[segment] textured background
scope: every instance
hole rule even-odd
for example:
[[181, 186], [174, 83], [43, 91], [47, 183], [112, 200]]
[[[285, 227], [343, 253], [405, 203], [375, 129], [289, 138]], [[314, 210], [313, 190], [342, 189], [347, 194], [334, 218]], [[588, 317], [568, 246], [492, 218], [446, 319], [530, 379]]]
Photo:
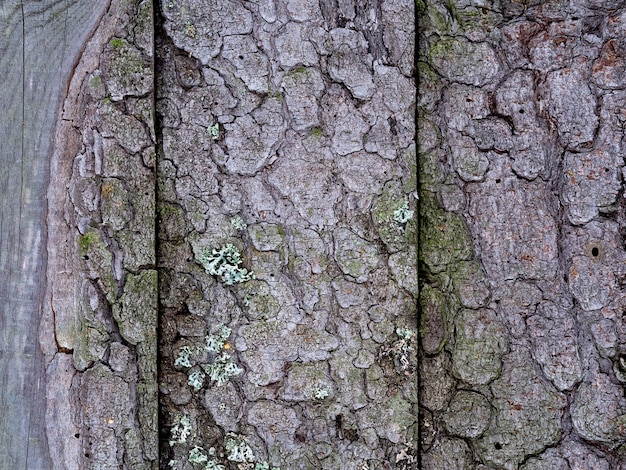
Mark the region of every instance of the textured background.
[[[158, 173], [159, 264], [161, 303], [161, 369], [162, 427], [170, 430], [182, 416], [189, 416], [194, 434], [184, 443], [162, 443], [162, 465], [173, 459], [175, 468], [189, 468], [189, 449], [196, 445], [216, 451], [216, 462], [226, 463], [223, 453], [227, 431], [246, 438], [257, 461], [287, 469], [416, 468], [417, 395], [414, 351], [407, 354], [411, 366], [405, 370], [382, 352], [399, 344], [396, 328], [405, 327], [416, 333], [416, 216], [407, 223], [395, 221], [392, 214], [406, 202], [414, 211], [416, 186], [414, 104], [414, 4], [408, 1], [363, 2], [179, 0], [160, 4], [163, 21], [157, 39], [157, 109], [162, 123]], [[196, 391], [187, 384], [189, 375], [214, 360], [211, 354], [192, 357], [192, 368], [174, 365], [183, 347], [197, 348], [221, 323], [233, 329], [229, 341], [232, 360], [245, 371], [220, 387], [206, 378], [204, 387]], [[242, 251], [245, 266], [255, 272], [256, 279], [230, 288], [206, 273], [197, 259], [202, 248], [218, 248], [231, 242]], [[230, 221], [239, 216], [248, 227], [237, 230]], [[329, 392], [324, 400], [313, 397], [317, 387]]]
[[[74, 70], [57, 128], [48, 195], [48, 282], [40, 338], [47, 366], [47, 434], [54, 468], [131, 469], [173, 468], [286, 469], [416, 468], [417, 462], [417, 251], [414, 46], [414, 3], [409, 1], [347, 2], [200, 0], [146, 1], [114, 0], [103, 6], [102, 15]], [[256, 279], [229, 287], [202, 267], [202, 255], [230, 243], [237, 247]], [[208, 372], [227, 363], [235, 373], [226, 383], [211, 380]], [[204, 347], [228, 329], [215, 351]]]
[[486, 1], [420, 2], [419, 100], [419, 141], [421, 217], [422, 319], [420, 372], [423, 468], [588, 469], [624, 468], [623, 451], [626, 404], [622, 384], [625, 380], [624, 255], [623, 127], [626, 116], [623, 36], [626, 29], [626, 12], [623, 1]]

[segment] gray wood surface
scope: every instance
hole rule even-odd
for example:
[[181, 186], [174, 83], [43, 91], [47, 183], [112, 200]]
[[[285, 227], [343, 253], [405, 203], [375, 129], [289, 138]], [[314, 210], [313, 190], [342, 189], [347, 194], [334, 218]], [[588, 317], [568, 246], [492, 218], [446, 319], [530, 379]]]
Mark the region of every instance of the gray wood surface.
[[45, 392], [43, 356], [38, 346], [38, 328], [45, 282], [46, 193], [52, 136], [59, 113], [59, 105], [66, 91], [68, 79], [82, 46], [101, 16], [104, 2], [96, 0], [45, 0], [35, 1], [2, 0], [0, 6], [0, 180], [0, 469], [50, 469], [45, 432]]

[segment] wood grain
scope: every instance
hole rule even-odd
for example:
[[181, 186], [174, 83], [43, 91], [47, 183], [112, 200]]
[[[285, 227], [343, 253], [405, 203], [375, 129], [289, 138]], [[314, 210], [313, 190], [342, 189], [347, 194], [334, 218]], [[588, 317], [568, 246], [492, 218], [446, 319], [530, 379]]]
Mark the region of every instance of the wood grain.
[[38, 332], [45, 286], [46, 191], [49, 179], [49, 158], [53, 133], [69, 78], [82, 46], [97, 24], [108, 2], [93, 0], [54, 0], [32, 1], [3, 0], [0, 6], [0, 74], [2, 86], [0, 92], [0, 383], [0, 468], [33, 469], [50, 468], [45, 432], [45, 389], [43, 356], [38, 345]]

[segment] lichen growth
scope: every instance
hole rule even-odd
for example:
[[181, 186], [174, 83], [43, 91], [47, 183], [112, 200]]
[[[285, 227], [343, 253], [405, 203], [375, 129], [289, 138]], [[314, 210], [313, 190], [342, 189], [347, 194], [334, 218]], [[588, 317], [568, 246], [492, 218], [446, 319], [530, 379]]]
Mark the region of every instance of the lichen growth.
[[196, 370], [191, 373], [188, 378], [188, 385], [190, 385], [193, 389], [197, 391], [201, 389], [202, 388], [204, 384], [205, 374], [200, 370]]
[[208, 457], [205, 452], [204, 449], [198, 446], [194, 446], [189, 452], [189, 456], [188, 461], [193, 464], [203, 464], [208, 462]]
[[214, 141], [218, 139], [220, 135], [220, 127], [219, 123], [215, 123], [214, 125], [207, 127], [207, 131], [209, 135]]
[[184, 367], [188, 368], [192, 367], [191, 358], [193, 354], [193, 350], [188, 346], [184, 346], [180, 349], [174, 364], [177, 367]]
[[187, 415], [179, 415], [175, 417], [174, 425], [170, 432], [170, 440], [169, 442], [170, 446], [174, 446], [176, 444], [185, 444], [192, 435], [192, 428], [190, 420]]
[[226, 344], [226, 342], [230, 335], [232, 330], [224, 325], [220, 325], [216, 334], [207, 335], [205, 338], [205, 347], [206, 351], [213, 352], [218, 352], [222, 350]]
[[247, 224], [245, 223], [241, 217], [237, 216], [231, 219], [231, 224], [236, 230], [241, 231], [246, 229], [247, 228]]
[[213, 363], [204, 365], [204, 370], [208, 375], [212, 382], [216, 382], [217, 386], [222, 386], [232, 377], [236, 376], [242, 373], [243, 369], [235, 363], [230, 355], [226, 353], [223, 353], [216, 357]]
[[313, 397], [317, 400], [323, 400], [329, 396], [329, 392], [326, 388], [318, 386], [313, 391]]
[[225, 448], [227, 453], [227, 459], [233, 462], [242, 462], [240, 463], [254, 462], [255, 458], [254, 453], [247, 443], [244, 437], [233, 433], [229, 433], [226, 438]]
[[411, 376], [415, 371], [416, 367], [411, 358], [411, 356], [415, 349], [414, 345], [416, 336], [415, 331], [404, 327], [399, 327], [394, 331], [399, 339], [394, 342], [390, 345], [381, 347], [380, 354], [381, 357], [388, 357], [392, 359], [397, 373], [407, 376]]
[[414, 211], [410, 210], [408, 206], [408, 201], [405, 200], [403, 204], [397, 209], [393, 212], [393, 217], [395, 221], [401, 224], [405, 224], [413, 218]]
[[223, 282], [227, 285], [232, 285], [238, 283], [243, 283], [255, 278], [254, 273], [241, 266], [243, 261], [239, 251], [233, 244], [228, 244], [218, 250], [214, 249], [210, 251], [204, 248], [199, 255], [199, 261], [208, 273], [219, 278]]

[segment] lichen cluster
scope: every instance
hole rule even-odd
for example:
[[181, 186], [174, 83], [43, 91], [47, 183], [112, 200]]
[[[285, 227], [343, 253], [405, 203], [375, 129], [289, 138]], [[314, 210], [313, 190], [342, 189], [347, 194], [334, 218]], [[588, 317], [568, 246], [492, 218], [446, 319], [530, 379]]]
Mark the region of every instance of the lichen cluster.
[[[231, 347], [227, 341], [231, 333], [231, 329], [223, 325], [219, 325], [216, 333], [207, 335], [204, 339], [204, 343], [193, 347], [186, 345], [181, 347], [175, 360], [174, 365], [179, 368], [192, 369], [189, 373], [187, 384], [198, 392], [204, 385], [204, 381], [207, 375], [210, 379], [212, 385], [214, 383], [218, 386], [224, 385], [229, 379], [242, 373], [243, 369], [235, 363], [232, 357], [227, 351]], [[201, 368], [194, 368], [197, 363]]]
[[246, 282], [255, 278], [254, 273], [241, 266], [243, 262], [241, 254], [237, 248], [233, 244], [228, 244], [221, 248], [209, 250], [204, 248], [199, 255], [199, 261], [208, 273], [219, 278], [225, 285], [231, 285]]

